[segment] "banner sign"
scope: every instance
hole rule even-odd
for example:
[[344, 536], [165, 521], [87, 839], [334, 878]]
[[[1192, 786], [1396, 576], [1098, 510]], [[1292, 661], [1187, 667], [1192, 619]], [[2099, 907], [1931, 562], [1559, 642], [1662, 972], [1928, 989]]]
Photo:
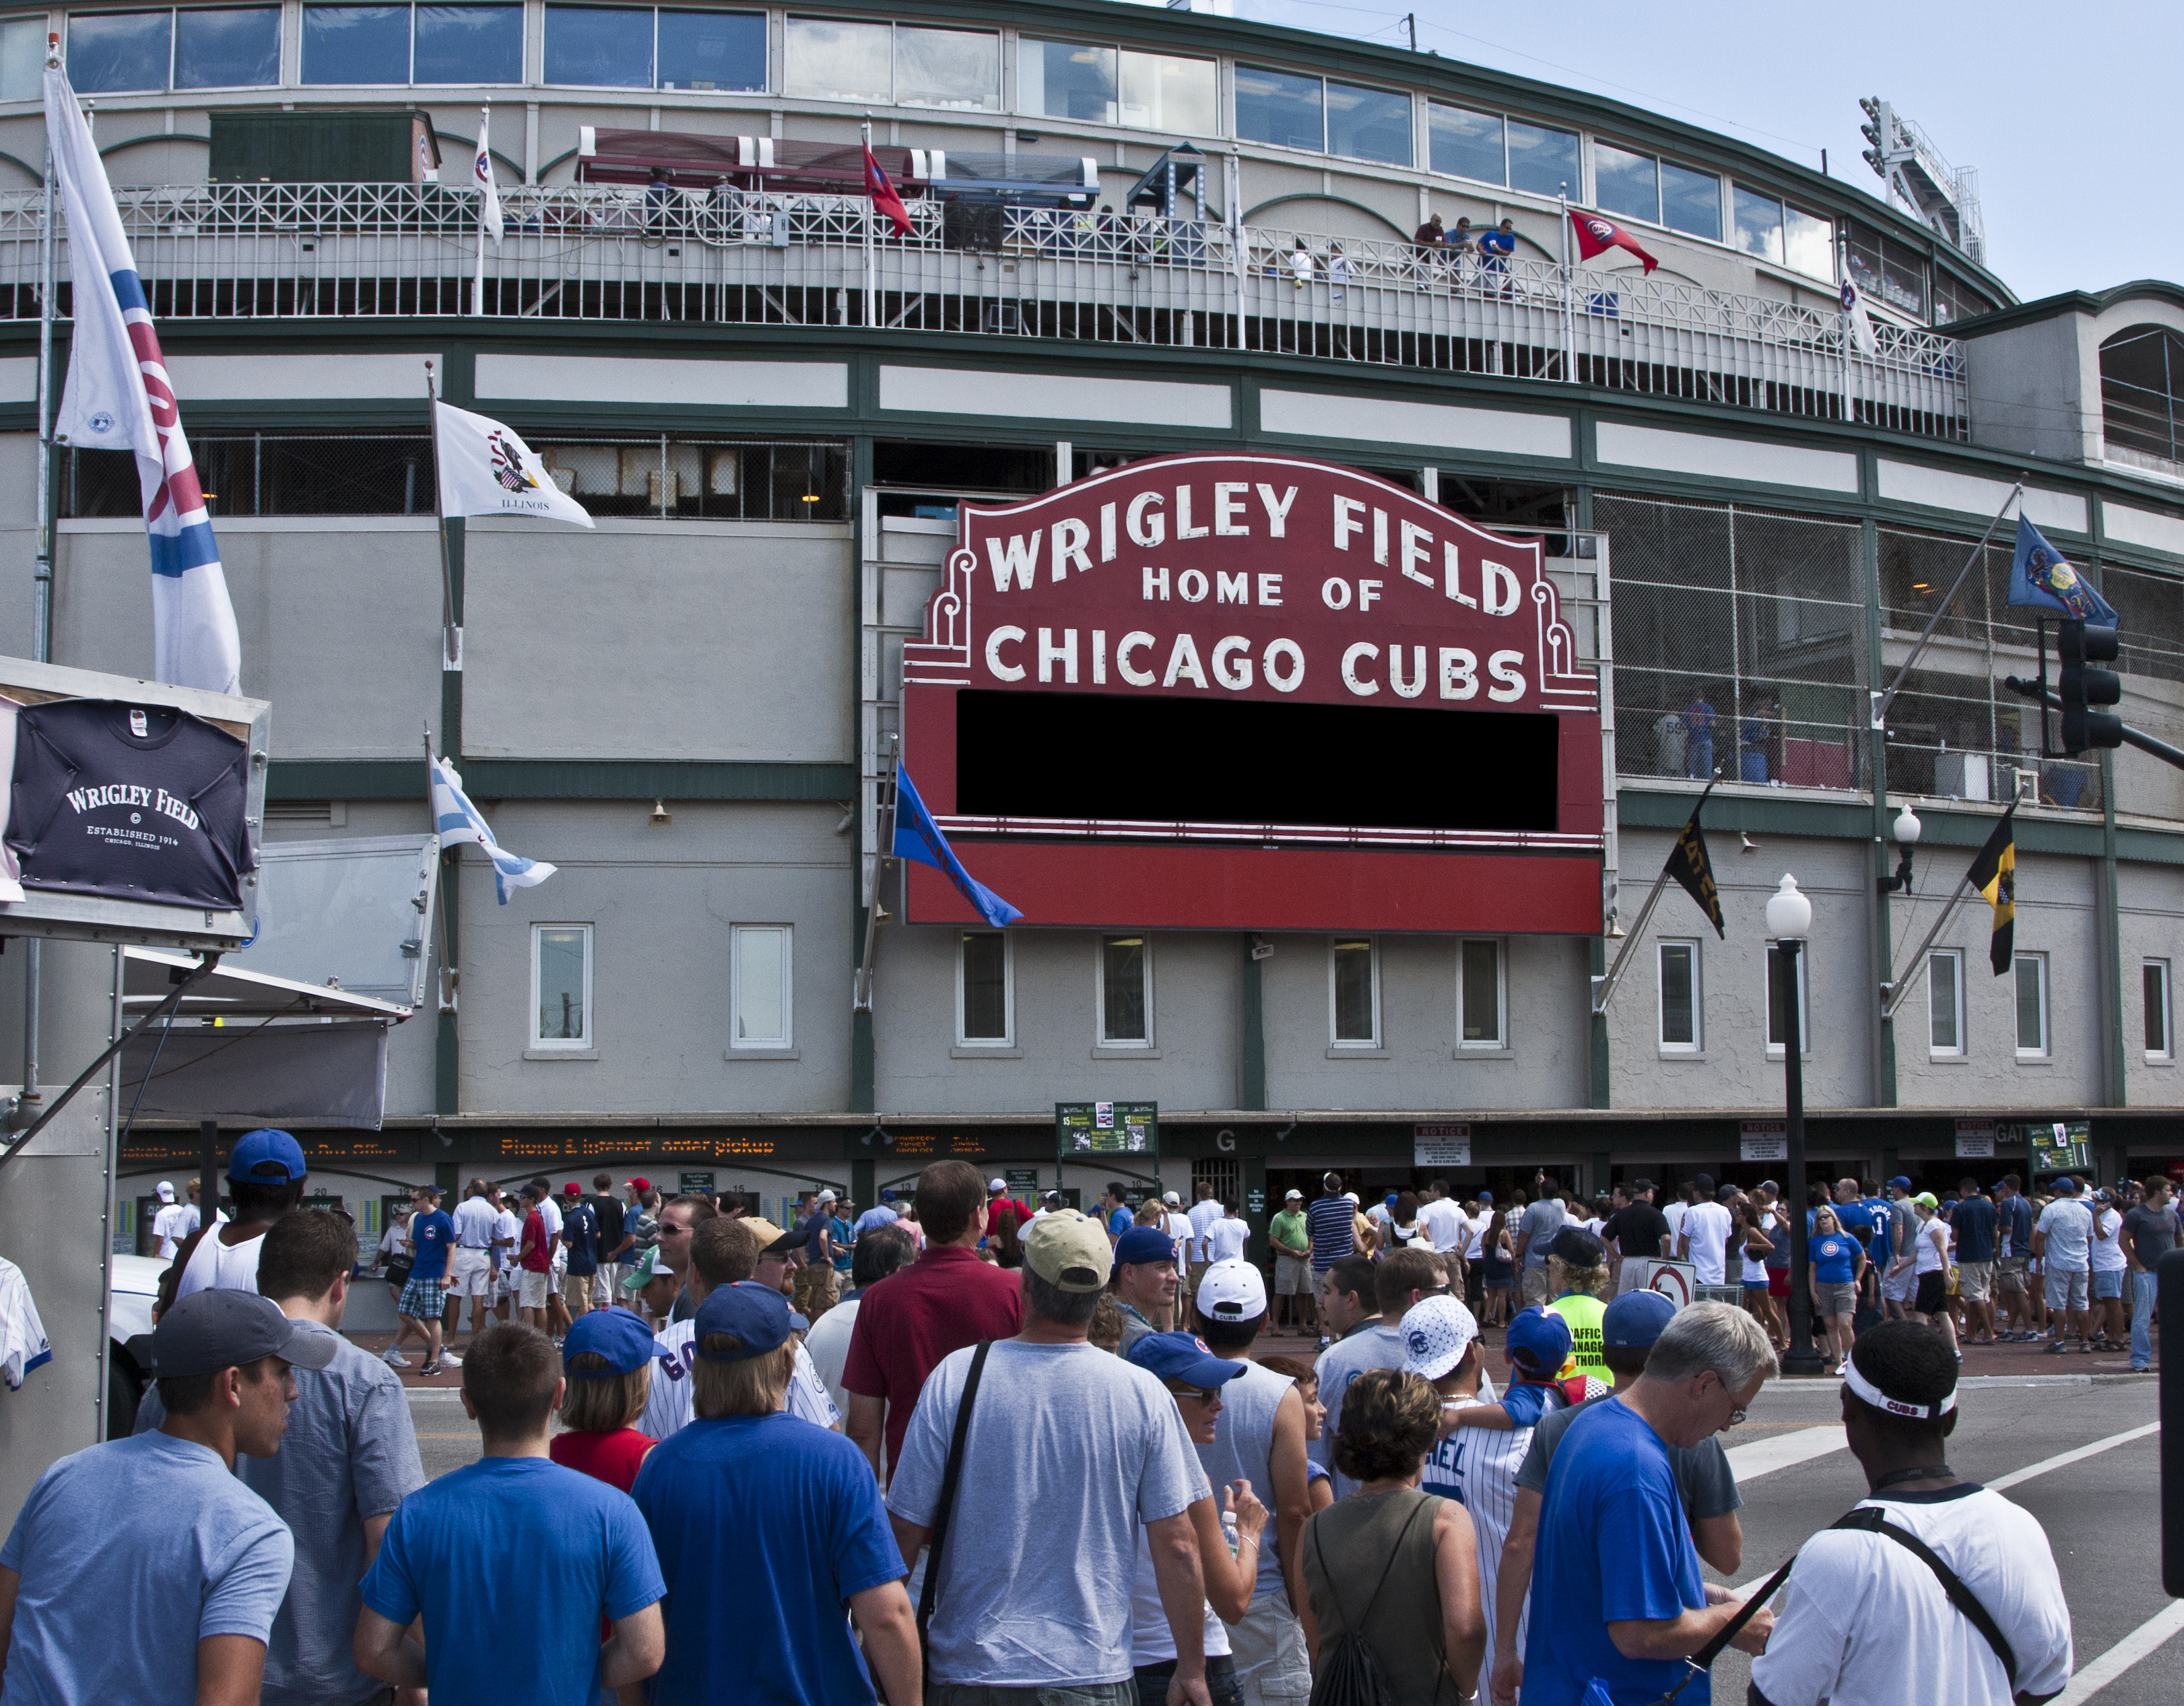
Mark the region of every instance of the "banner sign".
[[1740, 1158], [1744, 1161], [1784, 1162], [1788, 1158], [1787, 1123], [1780, 1120], [1749, 1120], [1740, 1123]]
[[[928, 606], [925, 633], [902, 651], [905, 758], [938, 825], [978, 878], [1024, 909], [1026, 923], [1596, 932], [1603, 819], [1599, 683], [1579, 653], [1541, 539], [1487, 532], [1403, 488], [1355, 471], [1294, 457], [1206, 454], [1139, 461], [1007, 507], [962, 506], [958, 544]], [[956, 921], [963, 903], [916, 870], [909, 875], [911, 918]]]
[[1468, 1123], [1414, 1123], [1414, 1165], [1420, 1167], [1468, 1168], [1472, 1165], [1471, 1129]]

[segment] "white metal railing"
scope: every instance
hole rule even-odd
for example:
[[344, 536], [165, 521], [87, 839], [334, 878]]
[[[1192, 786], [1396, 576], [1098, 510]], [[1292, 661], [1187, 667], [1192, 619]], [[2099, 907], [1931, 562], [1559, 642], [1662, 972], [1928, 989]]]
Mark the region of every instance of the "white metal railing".
[[[1244, 348], [1358, 362], [1589, 383], [1774, 412], [1859, 421], [1930, 437], [1963, 439], [1967, 424], [1960, 344], [1941, 333], [1882, 326], [1873, 356], [1847, 343], [1838, 315], [1769, 298], [1524, 259], [1492, 263], [1422, 254], [1409, 243], [1162, 219], [911, 203], [912, 233], [900, 239], [863, 198], [573, 186], [503, 189], [505, 239], [487, 248], [482, 308], [488, 317], [853, 326], [1131, 344]], [[438, 185], [200, 185], [119, 191], [117, 198], [157, 318], [181, 320], [466, 314], [477, 243], [476, 192]], [[36, 317], [42, 196], [38, 191], [0, 192], [0, 318]]]

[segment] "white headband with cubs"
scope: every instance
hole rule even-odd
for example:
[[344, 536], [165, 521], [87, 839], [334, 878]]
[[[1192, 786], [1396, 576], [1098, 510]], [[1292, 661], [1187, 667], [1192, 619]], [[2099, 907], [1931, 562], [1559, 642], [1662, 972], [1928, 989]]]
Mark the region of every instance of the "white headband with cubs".
[[1955, 1408], [1956, 1398], [1953, 1390], [1936, 1404], [1929, 1405], [1909, 1402], [1886, 1396], [1860, 1373], [1853, 1362], [1847, 1362], [1843, 1371], [1845, 1384], [1853, 1395], [1885, 1413], [1915, 1419], [1938, 1418]]

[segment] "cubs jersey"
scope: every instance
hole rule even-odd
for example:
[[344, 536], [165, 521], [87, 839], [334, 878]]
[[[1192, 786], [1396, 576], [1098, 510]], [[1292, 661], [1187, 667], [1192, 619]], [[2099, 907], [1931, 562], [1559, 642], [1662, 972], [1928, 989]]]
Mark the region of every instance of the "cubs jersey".
[[[694, 1419], [690, 1374], [696, 1358], [694, 1319], [672, 1323], [655, 1336], [653, 1377], [644, 1412], [637, 1424], [638, 1430], [655, 1441], [663, 1441]], [[842, 1419], [807, 1352], [800, 1342], [785, 1404], [786, 1413], [823, 1428], [834, 1429]]]
[[26, 1280], [17, 1265], [0, 1257], [0, 1374], [10, 1391], [20, 1390], [25, 1374], [51, 1360], [52, 1353]]

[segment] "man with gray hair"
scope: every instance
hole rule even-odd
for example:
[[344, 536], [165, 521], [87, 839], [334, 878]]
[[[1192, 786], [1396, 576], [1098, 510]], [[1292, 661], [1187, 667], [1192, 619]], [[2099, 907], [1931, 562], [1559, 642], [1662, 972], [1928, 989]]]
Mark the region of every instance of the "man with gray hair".
[[[1652, 1699], [1676, 1687], [1689, 1670], [1683, 1660], [1706, 1646], [1740, 1608], [1727, 1590], [1705, 1583], [1676, 1480], [1670, 1448], [1690, 1448], [1739, 1422], [1778, 1364], [1765, 1330], [1757, 1318], [1731, 1305], [1706, 1302], [1682, 1309], [1653, 1344], [1642, 1373], [1625, 1391], [1585, 1407], [1562, 1437], [1541, 1510], [1531, 1592], [1556, 1614], [1531, 1620], [1524, 1659], [1526, 1687], [1549, 1699], [1578, 1700], [1597, 1678], [1615, 1699]], [[1733, 1644], [1752, 1653], [1763, 1650], [1772, 1617], [1763, 1608], [1741, 1630]]]

